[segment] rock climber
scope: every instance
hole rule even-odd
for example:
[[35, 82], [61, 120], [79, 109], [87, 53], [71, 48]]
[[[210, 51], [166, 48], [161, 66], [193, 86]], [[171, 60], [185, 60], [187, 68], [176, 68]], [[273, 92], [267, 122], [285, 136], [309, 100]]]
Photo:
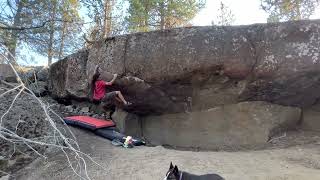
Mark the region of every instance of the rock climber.
[[125, 100], [125, 99], [120, 91], [116, 91], [106, 92], [106, 88], [107, 86], [111, 86], [116, 79], [117, 78], [117, 74], [115, 74], [113, 75], [113, 79], [109, 82], [107, 82], [101, 79], [100, 73], [100, 69], [98, 65], [95, 68], [91, 83], [91, 88], [92, 100], [95, 102], [108, 104], [108, 105], [112, 104], [116, 101], [118, 101], [122, 103], [126, 106], [132, 105], [131, 104], [131, 103]]

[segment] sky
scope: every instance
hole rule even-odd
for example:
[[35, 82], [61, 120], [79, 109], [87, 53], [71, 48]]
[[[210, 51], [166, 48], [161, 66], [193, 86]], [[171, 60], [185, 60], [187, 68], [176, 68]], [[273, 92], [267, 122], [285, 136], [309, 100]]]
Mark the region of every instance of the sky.
[[[217, 10], [219, 9], [221, 1], [232, 11], [235, 16], [235, 21], [232, 25], [245, 25], [259, 23], [266, 23], [267, 21], [268, 14], [261, 9], [260, 4], [260, 0], [211, 0], [207, 0], [206, 6], [201, 10], [191, 22], [195, 26], [206, 26], [211, 25], [211, 21], [217, 22], [216, 18], [217, 16]], [[24, 50], [30, 55], [34, 56], [37, 62], [37, 65], [46, 65], [46, 61], [47, 61], [46, 57], [37, 54], [30, 51]], [[317, 7], [315, 13], [311, 17], [311, 19], [320, 19], [320, 7]]]
[[[219, 9], [221, 1], [232, 11], [235, 16], [235, 21], [233, 25], [245, 25], [259, 23], [265, 23], [267, 22], [268, 14], [260, 8], [260, 0], [211, 0], [207, 0], [206, 7], [200, 11], [196, 17], [192, 20], [192, 24], [194, 25], [201, 26], [211, 25], [211, 21], [217, 22], [216, 18], [217, 16], [217, 10]], [[317, 7], [315, 12], [310, 19], [320, 19], [320, 8], [318, 7]]]
[[[235, 16], [235, 20], [234, 25], [242, 25], [258, 23], [266, 23], [267, 18], [268, 16], [260, 7], [260, 0], [223, 0], [222, 2], [230, 9]], [[211, 25], [211, 21], [217, 22], [216, 18], [218, 14], [217, 13], [218, 8], [219, 10], [221, 0], [207, 0], [206, 7], [199, 12], [198, 14], [192, 21], [194, 25], [202, 26]]]

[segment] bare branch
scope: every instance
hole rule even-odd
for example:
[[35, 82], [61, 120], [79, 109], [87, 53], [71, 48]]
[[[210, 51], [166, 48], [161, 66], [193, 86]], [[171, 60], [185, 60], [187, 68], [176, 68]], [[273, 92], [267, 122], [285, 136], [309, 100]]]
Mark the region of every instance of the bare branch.
[[[18, 94], [14, 98], [7, 112], [2, 115], [1, 120], [3, 120], [3, 118], [7, 113], [13, 109], [15, 102], [19, 97], [19, 95], [23, 93], [29, 96], [35, 100], [40, 106], [45, 118], [42, 120], [47, 122], [50, 129], [53, 132], [53, 136], [47, 136], [40, 138], [28, 138], [21, 136], [16, 133], [19, 128], [20, 118], [16, 120], [18, 124], [16, 125], [15, 130], [11, 130], [5, 127], [0, 124], [0, 138], [8, 142], [13, 143], [13, 145], [18, 144], [24, 145], [41, 157], [46, 158], [46, 156], [34, 147], [41, 146], [48, 146], [58, 148], [64, 153], [68, 163], [75, 175], [77, 175], [80, 179], [91, 180], [87, 172], [87, 166], [85, 158], [87, 158], [92, 162], [102, 168], [105, 169], [97, 163], [88, 155], [80, 151], [80, 148], [73, 133], [71, 131], [60, 116], [53, 111], [50, 107], [37, 97], [35, 95], [21, 80], [14, 66], [10, 62], [7, 57], [0, 53], [7, 61], [16, 75], [18, 80], [19, 84], [6, 91], [0, 95], [0, 97], [13, 91], [20, 90]], [[56, 117], [60, 121], [63, 123], [63, 129], [57, 127], [56, 120], [52, 116]], [[0, 44], [0, 48], [4, 48], [7, 52], [8, 51], [5, 47]], [[66, 133], [71, 134], [71, 138], [67, 137]], [[55, 139], [48, 140], [46, 139], [51, 137]], [[84, 170], [84, 175], [82, 175], [81, 169]], [[8, 84], [6, 85], [12, 86], [12, 84]], [[31, 93], [28, 93], [23, 90], [25, 90]], [[16, 119], [11, 119], [12, 122]]]
[[89, 40], [86, 36], [86, 34], [84, 34], [83, 37], [86, 42], [87, 43], [92, 44], [96, 42], [97, 41]]
[[63, 22], [72, 23], [72, 21], [60, 20], [56, 19], [58, 20], [48, 20], [44, 22], [40, 25], [27, 27], [17, 27], [13, 26], [5, 25], [5, 23], [0, 23], [0, 29], [11, 30], [23, 31], [25, 30], [34, 29], [43, 28], [47, 23], [54, 22]]

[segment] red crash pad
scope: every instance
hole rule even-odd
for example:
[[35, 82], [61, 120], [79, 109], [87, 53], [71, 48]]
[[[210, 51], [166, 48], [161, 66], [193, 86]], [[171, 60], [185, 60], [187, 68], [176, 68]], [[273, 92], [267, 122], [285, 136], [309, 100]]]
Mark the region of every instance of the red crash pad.
[[66, 124], [79, 126], [85, 128], [89, 129], [94, 130], [101, 128], [111, 127], [115, 126], [114, 122], [111, 120], [107, 120], [99, 119], [88, 116], [72, 116], [68, 117], [65, 117], [64, 120]]

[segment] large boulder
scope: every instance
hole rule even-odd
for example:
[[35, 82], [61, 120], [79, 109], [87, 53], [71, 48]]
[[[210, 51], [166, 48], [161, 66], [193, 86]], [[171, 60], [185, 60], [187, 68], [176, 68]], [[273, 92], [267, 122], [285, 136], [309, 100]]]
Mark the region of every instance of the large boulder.
[[23, 67], [19, 67], [15, 70], [17, 70], [19, 75], [23, 82], [24, 82], [27, 84], [34, 83], [32, 82], [39, 81], [47, 81], [48, 77], [48, 74], [49, 68], [45, 66], [21, 66]]
[[221, 146], [245, 146], [263, 144], [276, 133], [295, 126], [301, 121], [301, 109], [307, 109], [318, 101], [320, 94], [320, 20], [279, 23], [223, 27], [214, 26], [206, 27], [192, 27], [125, 35], [104, 39], [95, 43], [88, 51], [80, 51], [52, 65], [49, 74], [49, 89], [56, 98], [86, 98], [95, 66], [99, 65], [102, 70], [102, 79], [109, 81], [114, 73], [120, 74], [118, 78], [109, 90], [120, 90], [133, 105], [123, 108], [126, 112], [118, 110], [113, 116], [122, 131], [128, 134], [142, 134], [153, 144], [166, 144], [184, 147], [217, 148]]
[[9, 64], [0, 64], [0, 80], [3, 80], [9, 82], [17, 82], [17, 78], [13, 70]]
[[88, 53], [86, 50], [82, 50], [55, 63], [51, 65], [49, 71], [48, 88], [52, 96], [56, 98], [77, 98], [79, 99], [86, 98], [88, 93], [88, 83], [86, 71], [87, 59]]
[[37, 96], [43, 96], [47, 94], [47, 83], [43, 81], [37, 81], [29, 85], [29, 89]]
[[[118, 37], [97, 43], [94, 47], [90, 49], [87, 66], [89, 75], [96, 64], [100, 64], [104, 71], [134, 76], [145, 81], [151, 87], [147, 91], [151, 91], [150, 96], [156, 95], [158, 99], [148, 98], [147, 93], [138, 94], [135, 98], [143, 96], [145, 105], [153, 104], [155, 109], [159, 108], [155, 104], [168, 107], [164, 111], [173, 113], [186, 111], [186, 104], [192, 101], [192, 110], [200, 110], [225, 104], [230, 104], [247, 100], [260, 100], [285, 105], [303, 107], [311, 105], [319, 97], [320, 83], [320, 73], [319, 50], [320, 46], [319, 35], [320, 21], [300, 21], [287, 23], [269, 24], [261, 24], [246, 26], [224, 27], [198, 27], [184, 28], [146, 33], [141, 33]], [[131, 87], [123, 87], [124, 90]], [[129, 93], [129, 98], [133, 95]]]
[[246, 102], [214, 108], [202, 111], [187, 113], [170, 114], [158, 116], [149, 116], [142, 119], [142, 134], [148, 141], [155, 145], [168, 145], [182, 147], [188, 147], [210, 149], [236, 149], [242, 147], [247, 147], [263, 145], [272, 137], [286, 130], [295, 128], [300, 120], [301, 111], [299, 108], [287, 107], [264, 102], [255, 101], [257, 102]]
[[37, 72], [37, 80], [40, 81], [47, 81], [48, 79], [49, 68], [47, 67], [41, 67]]
[[104, 76], [107, 81], [111, 79], [110, 74], [116, 73], [120, 74], [120, 78], [115, 82], [114, 88], [123, 92], [126, 98], [135, 104], [128, 111], [142, 115], [176, 113], [191, 111], [199, 111], [223, 105], [233, 104], [244, 101], [265, 101], [288, 106], [307, 107], [313, 104], [320, 95], [320, 66], [319, 57], [320, 43], [319, 38], [320, 20], [300, 21], [271, 24], [260, 24], [245, 26], [221, 27], [214, 26], [206, 27], [192, 27], [119, 36], [99, 41], [88, 51], [82, 51], [52, 65], [49, 74], [49, 88], [53, 95], [60, 98], [71, 97], [84, 98], [87, 93], [94, 67], [99, 64], [103, 73], [108, 72], [110, 76]]

